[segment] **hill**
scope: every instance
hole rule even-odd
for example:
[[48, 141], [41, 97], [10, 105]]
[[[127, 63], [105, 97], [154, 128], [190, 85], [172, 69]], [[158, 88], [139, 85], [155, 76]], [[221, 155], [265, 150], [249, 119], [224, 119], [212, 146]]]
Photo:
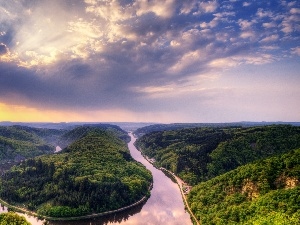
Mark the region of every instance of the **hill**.
[[193, 185], [229, 171], [245, 164], [274, 155], [284, 153], [296, 148], [300, 148], [300, 127], [288, 125], [271, 125], [273, 126], [244, 127], [196, 128], [182, 129], [167, 131], [152, 132], [143, 136], [137, 140], [136, 145], [147, 157], [154, 158], [156, 165], [170, 170], [187, 182]]
[[243, 166], [195, 186], [188, 195], [188, 201], [193, 212], [203, 225], [216, 224], [267, 224], [265, 225], [282, 224], [289, 225], [300, 224], [300, 200], [299, 196], [300, 190], [300, 148], [283, 154]]
[[171, 131], [184, 129], [202, 127], [227, 127], [231, 125], [234, 126], [238, 126], [237, 124], [223, 123], [173, 123], [169, 124], [155, 124], [142, 127], [134, 131], [134, 135], [138, 137], [142, 137], [143, 135], [148, 134], [153, 132], [166, 131]]
[[127, 132], [126, 132], [116, 125], [106, 124], [85, 124], [81, 126], [76, 126], [75, 128], [64, 133], [59, 139], [58, 144], [61, 148], [65, 148], [66, 147], [73, 142], [83, 137], [89, 133], [90, 132], [95, 131], [100, 129], [103, 130], [107, 131], [125, 141], [128, 142], [130, 141], [130, 138]]
[[16, 126], [0, 127], [0, 162], [4, 163], [10, 161], [18, 162], [24, 159], [37, 156], [39, 155], [53, 153], [55, 149], [55, 145], [58, 139], [65, 131], [60, 130], [40, 128], [33, 128], [24, 126], [14, 125]]
[[[152, 180], [151, 173], [142, 165], [133, 160], [125, 142], [111, 132], [98, 128], [87, 129], [84, 127], [81, 131], [86, 130], [86, 133], [80, 131], [77, 140], [57, 154], [47, 155], [27, 160], [14, 167], [2, 177], [0, 193], [1, 198], [13, 204], [25, 206], [28, 209], [36, 211], [41, 215], [55, 217], [63, 217], [78, 216], [95, 213], [103, 212], [116, 209], [129, 205], [139, 200], [144, 196], [149, 194], [148, 188]], [[77, 128], [72, 132], [74, 134], [81, 129]]]
[[242, 128], [259, 126], [283, 125], [285, 125], [300, 126], [300, 122], [249, 122], [245, 121], [243, 122], [221, 123], [182, 123], [160, 124], [154, 124], [142, 127], [139, 128], [134, 131], [134, 135], [138, 137], [140, 137], [146, 134], [148, 134], [152, 132], [163, 131], [177, 130], [184, 129], [201, 127], [204, 128], [219, 128], [238, 127]]
[[53, 153], [57, 144], [62, 148], [66, 147], [74, 141], [86, 135], [89, 131], [99, 129], [106, 130], [116, 135], [120, 138], [128, 142], [131, 140], [128, 134], [119, 127], [115, 125], [105, 124], [88, 124], [82, 126], [74, 125], [75, 129], [69, 130], [69, 128], [65, 129], [58, 129], [38, 128], [18, 125], [8, 126], [0, 126], [0, 163], [13, 162], [19, 162], [22, 160], [40, 155]]

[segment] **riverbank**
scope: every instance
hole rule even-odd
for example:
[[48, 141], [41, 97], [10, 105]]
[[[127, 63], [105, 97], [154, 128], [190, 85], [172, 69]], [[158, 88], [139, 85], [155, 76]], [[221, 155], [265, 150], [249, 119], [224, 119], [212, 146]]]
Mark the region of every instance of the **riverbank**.
[[[129, 209], [138, 205], [142, 203], [148, 199], [150, 197], [148, 196], [144, 196], [144, 197], [140, 199], [140, 200], [130, 205], [114, 210], [99, 213], [95, 213], [83, 216], [73, 217], [51, 217], [38, 214], [36, 212], [32, 211], [19, 207], [12, 205], [1, 199], [0, 198], [0, 203], [4, 205], [10, 209], [14, 211], [24, 213], [29, 215], [32, 216], [50, 221], [63, 221], [80, 220], [89, 219], [104, 216], [116, 213]], [[153, 185], [153, 183], [152, 182], [148, 189], [149, 191], [152, 189]]]
[[[135, 160], [141, 163], [149, 170], [150, 170], [153, 176], [153, 187], [151, 190], [151, 196], [144, 202], [130, 209], [120, 212], [89, 219], [68, 221], [50, 221], [46, 224], [53, 225], [94, 225], [98, 224], [131, 225], [151, 225], [155, 224], [174, 225], [193, 225], [190, 215], [186, 208], [182, 199], [181, 193], [176, 182], [172, 181], [164, 172], [156, 168], [151, 164], [142, 156], [140, 151], [137, 150], [133, 144], [135, 138], [130, 134], [132, 141], [128, 145], [130, 153]], [[32, 225], [44, 225], [42, 220], [37, 221], [35, 217], [22, 214], [31, 220]]]
[[167, 172], [168, 174], [172, 176], [178, 185], [183, 199], [186, 207], [189, 213], [192, 217], [193, 221], [198, 225], [200, 225], [200, 224], [191, 210], [187, 201], [186, 195], [185, 195], [184, 191], [183, 184], [185, 184], [185, 182], [175, 175], [175, 174], [168, 170], [162, 167], [160, 169], [163, 171]]
[[190, 208], [188, 203], [187, 201], [186, 194], [185, 196], [183, 185], [185, 182], [182, 180], [172, 172], [162, 167], [158, 167], [154, 164], [155, 160], [149, 158], [145, 155], [144, 155], [140, 149], [135, 146], [137, 150], [141, 152], [142, 156], [152, 165], [156, 168], [164, 172], [164, 171], [170, 175], [178, 185], [182, 196], [182, 198], [184, 201], [184, 203], [193, 221], [194, 222], [198, 225], [201, 225], [199, 221], [198, 221]]

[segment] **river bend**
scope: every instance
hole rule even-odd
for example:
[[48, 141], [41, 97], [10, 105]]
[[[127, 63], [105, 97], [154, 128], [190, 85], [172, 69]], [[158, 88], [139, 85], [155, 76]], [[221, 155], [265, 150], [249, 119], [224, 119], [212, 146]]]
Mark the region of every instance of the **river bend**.
[[[76, 221], [52, 221], [47, 224], [52, 225], [94, 225], [107, 224], [130, 225], [191, 225], [190, 215], [186, 212], [178, 185], [169, 178], [161, 171], [152, 166], [141, 154], [135, 147], [133, 144], [136, 139], [132, 134], [130, 134], [131, 140], [128, 144], [129, 149], [132, 156], [135, 160], [141, 162], [148, 169], [152, 172], [153, 178], [153, 186], [150, 198], [144, 203], [125, 211], [107, 216], [92, 219]], [[26, 214], [26, 218], [34, 225], [42, 225], [44, 222], [34, 217], [28, 217]], [[2, 207], [0, 211], [6, 211], [6, 209]]]

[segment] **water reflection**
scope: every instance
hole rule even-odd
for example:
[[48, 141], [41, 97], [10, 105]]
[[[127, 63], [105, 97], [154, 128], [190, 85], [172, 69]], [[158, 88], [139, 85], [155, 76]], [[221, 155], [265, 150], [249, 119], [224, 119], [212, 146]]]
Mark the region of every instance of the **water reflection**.
[[124, 224], [121, 222], [125, 222], [126, 221], [133, 215], [141, 212], [141, 210], [146, 202], [143, 203], [125, 211], [119, 212], [115, 214], [108, 215], [92, 219], [83, 220], [77, 221], [54, 221], [47, 223], [50, 225], [97, 225], [102, 224], [100, 225], [113, 224]]
[[8, 212], [7, 208], [1, 204], [0, 205], [0, 213], [3, 213]]
[[[169, 178], [161, 171], [153, 167], [148, 161], [144, 159], [140, 152], [135, 148], [133, 144], [136, 139], [130, 134], [131, 138], [131, 141], [128, 145], [130, 151], [133, 158], [143, 164], [152, 172], [154, 183], [150, 198], [142, 204], [119, 213], [93, 219], [76, 221], [49, 221], [48, 225], [101, 225], [111, 224], [126, 225], [162, 225], [160, 224], [169, 225], [192, 225], [189, 214], [185, 211], [183, 202], [178, 185]], [[34, 225], [42, 225], [44, 222], [33, 217], [25, 217]]]

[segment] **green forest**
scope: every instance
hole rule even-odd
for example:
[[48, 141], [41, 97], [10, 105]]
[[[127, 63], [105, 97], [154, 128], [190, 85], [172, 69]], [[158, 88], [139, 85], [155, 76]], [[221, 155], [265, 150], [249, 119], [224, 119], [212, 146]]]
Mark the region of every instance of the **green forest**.
[[76, 140], [82, 137], [92, 130], [95, 129], [100, 129], [105, 130], [117, 136], [123, 140], [129, 142], [129, 137], [125, 131], [115, 125], [105, 124], [91, 124], [87, 125], [82, 125], [70, 130], [68, 127], [65, 129], [57, 129], [37, 128], [25, 126], [18, 125], [8, 126], [0, 126], [0, 165], [8, 162], [15, 163], [25, 159], [30, 158], [37, 156], [46, 154], [50, 154], [54, 152], [56, 146], [61, 146], [59, 147], [64, 148]]
[[76, 127], [74, 129], [67, 131], [60, 136], [57, 142], [57, 146], [58, 145], [62, 148], [64, 148], [76, 140], [80, 139], [80, 138], [85, 136], [90, 131], [99, 129], [107, 131], [125, 141], [128, 142], [130, 141], [130, 138], [127, 133], [119, 127], [115, 125], [107, 124], [87, 124], [89, 125], [84, 125]]
[[300, 127], [288, 125], [271, 125], [269, 126], [243, 127], [203, 127], [152, 132], [144, 135], [136, 141], [136, 146], [147, 156], [154, 159], [157, 166], [169, 169], [185, 181], [194, 186], [188, 195], [188, 203], [197, 219], [202, 224], [250, 224], [258, 225], [262, 224], [271, 225], [275, 224], [279, 225], [283, 224], [288, 225], [300, 224], [300, 147]]
[[[157, 124], [138, 129], [135, 134], [139, 136], [135, 144], [142, 153], [155, 161], [156, 167], [163, 167], [173, 172], [193, 187], [187, 197], [189, 205], [201, 224], [268, 224], [284, 224], [288, 225], [299, 224], [300, 212], [300, 126], [284, 125], [250, 126], [241, 126], [237, 124], [209, 124], [176, 124], [166, 125]], [[130, 139], [127, 133], [115, 125], [103, 124], [78, 126], [73, 129], [60, 130], [20, 126], [0, 127], [0, 162], [12, 160], [20, 162], [3, 174], [0, 181], [0, 198], [14, 205], [34, 211], [40, 215], [54, 217], [74, 217], [114, 210], [131, 204], [150, 194], [149, 186], [152, 182], [152, 175], [143, 165], [133, 160], [126, 144]], [[53, 154], [53, 150], [56, 144], [64, 148], [61, 152]]]
[[31, 225], [23, 216], [19, 216], [18, 214], [12, 212], [8, 212], [6, 213], [1, 213], [0, 216], [0, 225]]
[[283, 154], [243, 166], [207, 181], [196, 185], [188, 195], [188, 201], [193, 212], [201, 222], [203, 224], [271, 224], [280, 224], [291, 225], [300, 224], [300, 188], [299, 184], [300, 168], [300, 148]]
[[177, 130], [152, 132], [143, 136], [137, 140], [136, 145], [145, 155], [156, 160], [156, 165], [170, 170], [187, 182], [192, 185], [205, 181], [219, 175], [245, 164], [277, 154], [284, 153], [300, 147], [300, 127], [288, 125], [273, 125], [271, 126], [249, 127], [248, 128], [238, 127], [228, 127], [212, 128], [214, 127], [181, 129]]
[[71, 131], [70, 136], [75, 133], [79, 134], [77, 139], [60, 153], [35, 157], [22, 162], [18, 165], [13, 167], [1, 177], [0, 197], [6, 201], [15, 205], [24, 206], [28, 209], [34, 211], [41, 215], [55, 217], [65, 217], [78, 216], [114, 210], [134, 203], [143, 197], [149, 195], [149, 187], [152, 181], [152, 175], [144, 166], [133, 160], [130, 154], [125, 141], [120, 139], [117, 134], [111, 131], [106, 131], [96, 127], [81, 127]]
[[0, 125], [0, 163], [4, 163], [9, 161], [16, 162], [20, 161], [27, 158], [34, 157], [39, 155], [53, 153], [55, 149], [55, 145], [56, 141], [65, 131], [60, 130], [40, 128], [34, 128], [16, 125], [14, 126], [5, 127]]

